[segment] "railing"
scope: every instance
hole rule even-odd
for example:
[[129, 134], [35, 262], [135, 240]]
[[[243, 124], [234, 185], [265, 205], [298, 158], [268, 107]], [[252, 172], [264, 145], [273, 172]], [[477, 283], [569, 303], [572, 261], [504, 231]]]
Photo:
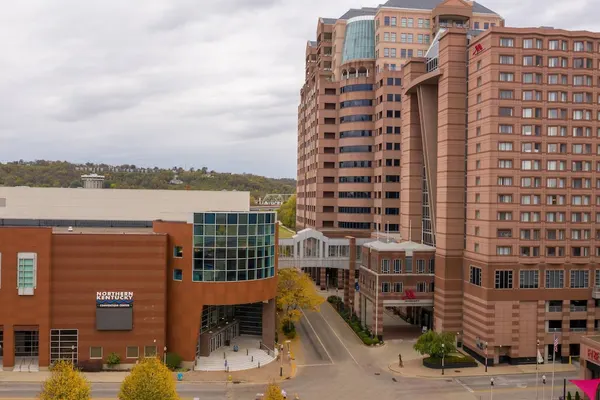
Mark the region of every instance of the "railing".
[[562, 328], [548, 328], [547, 332], [551, 333], [556, 332], [561, 332], [562, 330]]
[[586, 332], [587, 330], [587, 328], [577, 327], [571, 327], [570, 330], [572, 332]]
[[587, 306], [572, 306], [574, 305], [570, 306], [570, 311], [573, 312], [586, 312], [587, 310]]
[[549, 306], [548, 308], [548, 312], [561, 312], [562, 310], [562, 306]]
[[266, 351], [269, 356], [275, 357], [275, 351], [267, 346], [261, 341], [259, 345], [259, 349], [264, 350]]
[[434, 57], [427, 60], [426, 65], [426, 72], [430, 72], [434, 71], [438, 69], [438, 57]]

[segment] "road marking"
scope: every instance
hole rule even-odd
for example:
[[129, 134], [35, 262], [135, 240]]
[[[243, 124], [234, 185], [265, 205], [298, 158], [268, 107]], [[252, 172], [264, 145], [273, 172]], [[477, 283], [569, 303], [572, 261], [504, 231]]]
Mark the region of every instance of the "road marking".
[[321, 312], [319, 312], [319, 314], [321, 317], [329, 327], [339, 341], [346, 350], [356, 365], [360, 365], [342, 340], [337, 333], [329, 323], [323, 316]]
[[317, 339], [323, 348], [325, 352], [329, 358], [332, 364], [334, 364], [334, 362], [331, 356], [327, 350], [325, 346], [320, 338], [316, 332], [316, 331], [313, 326], [310, 322], [308, 318], [302, 309], [301, 310], [301, 311], [305, 319], [309, 326], [313, 331]]
[[[531, 387], [529, 386], [524, 388], [515, 387], [511, 388], [494, 388], [493, 392], [504, 392], [525, 391], [532, 391], [537, 390], [535, 386]], [[478, 389], [473, 392], [480, 393], [486, 392], [489, 393], [490, 391], [489, 387], [488, 389]], [[572, 390], [578, 388], [576, 386], [569, 383], [567, 386], [567, 390]], [[543, 389], [540, 384], [539, 390], [541, 393]], [[550, 388], [546, 388], [546, 392], [550, 393]], [[560, 394], [562, 392], [562, 384], [560, 388]], [[559, 391], [555, 386], [555, 393]]]
[[331, 363], [325, 363], [321, 364], [307, 364], [297, 365], [297, 367], [314, 367], [329, 366], [334, 365]]
[[459, 379], [455, 379], [455, 382], [462, 386], [464, 388], [471, 393], [474, 393], [474, 390], [472, 389]]

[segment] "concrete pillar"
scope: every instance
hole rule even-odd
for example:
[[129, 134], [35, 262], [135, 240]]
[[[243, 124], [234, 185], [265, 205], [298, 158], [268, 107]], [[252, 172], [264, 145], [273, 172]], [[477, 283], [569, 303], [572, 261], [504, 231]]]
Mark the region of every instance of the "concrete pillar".
[[325, 267], [320, 267], [320, 286], [321, 290], [326, 290], [327, 288], [327, 283], [326, 276], [327, 272]]
[[378, 296], [378, 300], [373, 302], [373, 334], [380, 337], [383, 333], [383, 312], [384, 314], [383, 305], [383, 300], [381, 296]]
[[267, 303], [263, 303], [262, 324], [262, 342], [269, 348], [274, 350], [275, 343], [276, 321], [276, 308], [275, 299], [270, 299]]
[[345, 300], [345, 305], [349, 310], [354, 310], [355, 290], [355, 281], [356, 259], [356, 238], [349, 236], [345, 237], [349, 242], [349, 263], [348, 278], [345, 283], [348, 288], [348, 292], [347, 303]]
[[340, 289], [344, 289], [344, 270], [341, 268], [340, 267], [337, 271], [337, 288]]
[[12, 325], [3, 325], [3, 367], [6, 368], [10, 367], [14, 367], [14, 361], [15, 363], [14, 356], [14, 330]]
[[363, 320], [363, 314], [362, 316], [363, 311], [362, 311], [364, 299], [364, 296], [359, 291], [358, 298], [357, 313], [362, 326], [364, 326], [366, 325], [366, 321]]

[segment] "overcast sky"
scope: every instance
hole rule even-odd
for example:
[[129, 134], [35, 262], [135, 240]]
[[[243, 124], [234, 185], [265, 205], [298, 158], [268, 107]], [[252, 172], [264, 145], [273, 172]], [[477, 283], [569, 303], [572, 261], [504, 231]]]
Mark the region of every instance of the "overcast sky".
[[[298, 93], [303, 81], [305, 40], [314, 39], [318, 17], [339, 17], [350, 7], [376, 6], [378, 1], [358, 0], [29, 0], [10, 1], [4, 0], [0, 20], [0, 160], [58, 159], [79, 162], [131, 163], [142, 166], [162, 166], [207, 167], [218, 171], [247, 172], [276, 177], [296, 177], [296, 141]], [[597, 6], [600, 0], [488, 0], [481, 3], [505, 16], [508, 26], [549, 26], [600, 31]]]

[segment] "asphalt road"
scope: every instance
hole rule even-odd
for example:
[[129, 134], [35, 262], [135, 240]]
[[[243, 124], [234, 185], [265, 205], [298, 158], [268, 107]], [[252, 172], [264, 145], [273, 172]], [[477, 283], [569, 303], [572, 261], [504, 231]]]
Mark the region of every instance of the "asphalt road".
[[[477, 400], [490, 399], [490, 376], [437, 379], [407, 378], [392, 375], [388, 369], [381, 367], [372, 350], [365, 347], [328, 304], [323, 304], [321, 313], [306, 312], [297, 327], [303, 349], [304, 356], [295, 379], [282, 383], [282, 387], [290, 394], [298, 393], [303, 400], [342, 400], [375, 398], [379, 400], [429, 399], [442, 400]], [[251, 400], [265, 388], [261, 385], [231, 384], [180, 383], [177, 390], [185, 400], [197, 397], [203, 400]], [[535, 400], [536, 390], [536, 374], [515, 375], [494, 376], [495, 384], [492, 395], [494, 400]], [[35, 398], [40, 388], [39, 384], [14, 383], [0, 382], [0, 398]], [[93, 396], [98, 399], [115, 399], [119, 384], [92, 384]], [[562, 378], [575, 378], [576, 374], [556, 373], [555, 378], [555, 400], [562, 392]], [[545, 389], [545, 399], [550, 399], [551, 374], [547, 374], [547, 383]], [[539, 387], [539, 400], [543, 396]]]

